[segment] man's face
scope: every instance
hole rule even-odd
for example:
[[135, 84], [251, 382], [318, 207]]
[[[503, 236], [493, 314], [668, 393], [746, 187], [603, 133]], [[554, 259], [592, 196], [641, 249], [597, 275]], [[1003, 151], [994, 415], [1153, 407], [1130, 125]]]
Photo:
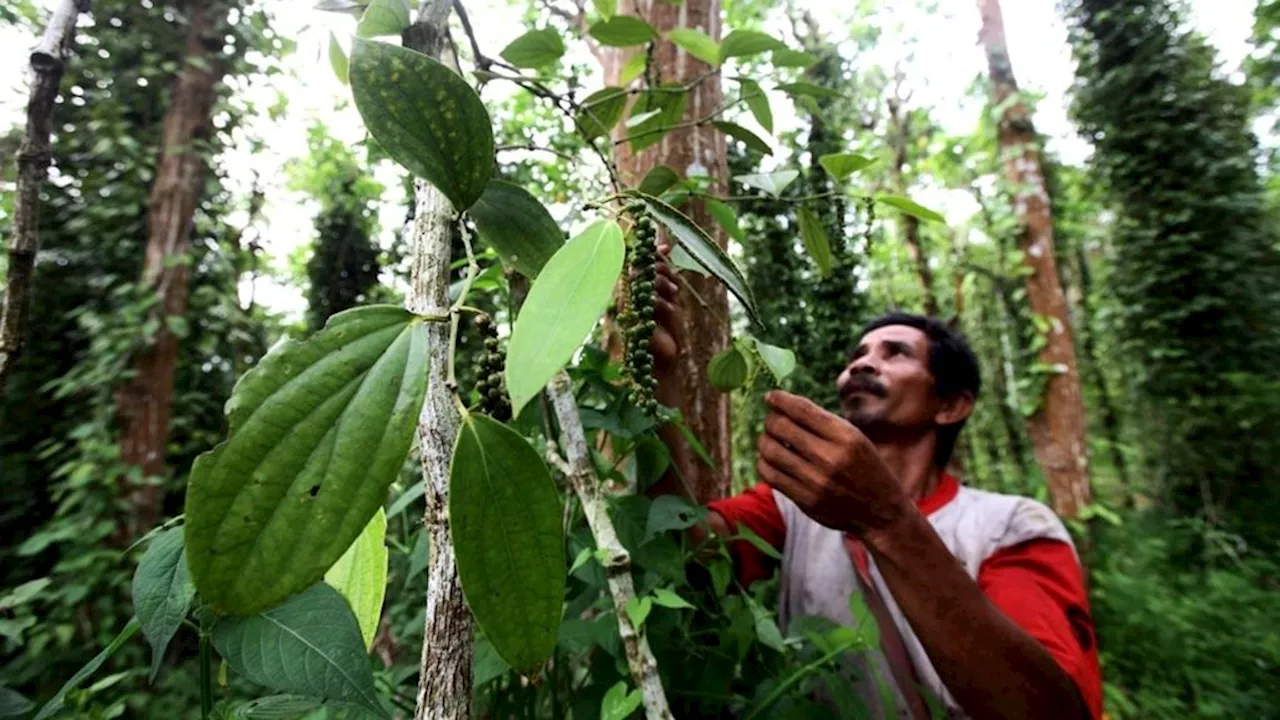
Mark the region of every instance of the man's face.
[[904, 325], [891, 325], [876, 329], [862, 337], [837, 381], [843, 416], [874, 441], [907, 434], [913, 435], [934, 427], [940, 404], [934, 391], [935, 380], [928, 368], [928, 338], [922, 331]]

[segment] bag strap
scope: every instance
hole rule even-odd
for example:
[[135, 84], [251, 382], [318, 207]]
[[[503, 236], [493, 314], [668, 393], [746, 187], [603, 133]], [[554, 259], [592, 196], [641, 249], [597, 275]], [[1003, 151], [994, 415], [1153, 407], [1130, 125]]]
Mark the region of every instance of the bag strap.
[[846, 549], [863, 588], [866, 602], [879, 627], [882, 650], [887, 660], [897, 685], [905, 698], [912, 717], [918, 720], [925, 720], [929, 717], [924, 700], [919, 691], [918, 679], [901, 634], [876, 586], [870, 574], [867, 550], [859, 539], [846, 533], [844, 537]]

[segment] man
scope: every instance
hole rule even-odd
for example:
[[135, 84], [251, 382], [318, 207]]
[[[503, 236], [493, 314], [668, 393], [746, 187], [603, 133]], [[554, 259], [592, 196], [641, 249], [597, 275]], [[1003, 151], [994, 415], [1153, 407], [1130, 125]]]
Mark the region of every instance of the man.
[[[978, 362], [964, 339], [934, 319], [894, 313], [865, 327], [837, 381], [842, 414], [830, 413], [805, 398], [776, 390], [765, 397], [770, 410], [757, 445], [756, 473], [761, 482], [743, 494], [709, 504], [708, 526], [728, 538], [741, 523], [772, 544], [782, 554], [779, 621], [810, 614], [851, 626], [850, 594], [860, 592], [880, 626], [881, 648], [859, 658], [857, 689], [864, 702], [884, 714], [875, 677], [890, 681], [899, 717], [926, 717], [926, 696], [940, 702], [950, 717], [999, 718], [1098, 718], [1101, 713], [1101, 674], [1081, 569], [1067, 530], [1049, 508], [1033, 500], [968, 489], [944, 470], [959, 432], [972, 411], [980, 385]], [[660, 402], [674, 406], [678, 391], [674, 375], [682, 341], [674, 275], [664, 264], [657, 283], [657, 329], [652, 343]], [[768, 575], [767, 555], [739, 540], [732, 547], [744, 583]], [[677, 464], [693, 462], [678, 433], [666, 429], [663, 436]], [[667, 478], [655, 489], [672, 493], [679, 484]]]

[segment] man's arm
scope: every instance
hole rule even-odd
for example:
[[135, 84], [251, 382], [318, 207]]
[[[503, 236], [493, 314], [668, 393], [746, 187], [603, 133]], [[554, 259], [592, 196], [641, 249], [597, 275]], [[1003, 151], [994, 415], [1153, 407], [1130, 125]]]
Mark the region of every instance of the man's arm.
[[878, 456], [875, 446], [851, 424], [801, 397], [775, 391], [765, 398], [772, 410], [758, 444], [757, 475], [793, 500], [806, 514], [826, 526], [860, 536], [875, 555], [881, 573], [944, 683], [967, 713], [977, 718], [1059, 718], [1081, 720], [1090, 716], [1077, 687], [1044, 648], [999, 611], [963, 569]]

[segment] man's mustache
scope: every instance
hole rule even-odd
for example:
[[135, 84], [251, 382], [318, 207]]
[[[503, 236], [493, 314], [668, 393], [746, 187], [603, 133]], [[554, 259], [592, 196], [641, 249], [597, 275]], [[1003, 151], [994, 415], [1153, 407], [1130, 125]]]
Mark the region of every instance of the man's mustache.
[[857, 391], [867, 392], [878, 397], [885, 397], [887, 394], [887, 388], [869, 375], [854, 375], [848, 380], [840, 390], [840, 396], [845, 397]]

